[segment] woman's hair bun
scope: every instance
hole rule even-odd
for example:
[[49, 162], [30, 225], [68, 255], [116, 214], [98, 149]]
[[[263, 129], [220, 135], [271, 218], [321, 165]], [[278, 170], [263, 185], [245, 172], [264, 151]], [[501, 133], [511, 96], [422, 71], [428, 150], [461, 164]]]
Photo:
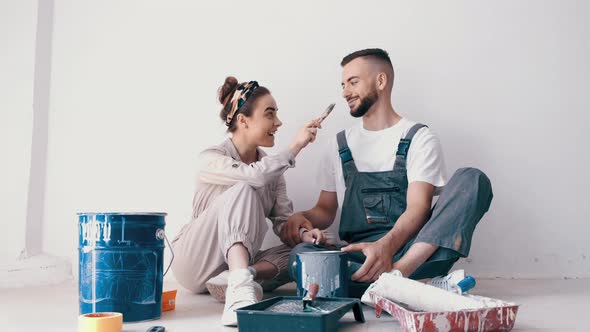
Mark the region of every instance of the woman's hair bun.
[[231, 76], [227, 76], [223, 84], [219, 89], [218, 92], [219, 102], [223, 105], [225, 106], [229, 101], [229, 100], [235, 91], [238, 85], [238, 81], [236, 77]]

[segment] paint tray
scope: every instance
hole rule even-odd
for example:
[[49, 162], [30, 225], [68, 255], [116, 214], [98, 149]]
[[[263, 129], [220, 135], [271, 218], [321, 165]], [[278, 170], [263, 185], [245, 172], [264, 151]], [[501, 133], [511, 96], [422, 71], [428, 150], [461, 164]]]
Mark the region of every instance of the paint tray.
[[486, 308], [455, 311], [439, 312], [429, 312], [415, 311], [410, 309], [405, 305], [392, 301], [373, 292], [369, 292], [370, 297], [376, 304], [375, 310], [377, 318], [381, 315], [382, 311], [385, 311], [398, 320], [402, 327], [403, 331], [410, 332], [459, 331], [463, 332], [504, 331], [510, 331], [514, 326], [515, 321], [519, 306], [514, 304], [494, 299], [470, 295], [466, 295], [492, 303], [495, 305]]
[[304, 313], [302, 305], [302, 297], [292, 297], [282, 296], [268, 299], [242, 308], [237, 310], [238, 328], [239, 332], [274, 332], [278, 331], [285, 332], [296, 331], [315, 332], [336, 331], [338, 328], [338, 321], [352, 308], [355, 320], [359, 322], [365, 322], [364, 317], [361, 307], [361, 303], [359, 299], [346, 298], [331, 298], [319, 297], [315, 299], [314, 306], [323, 310], [322, 312], [313, 311]]

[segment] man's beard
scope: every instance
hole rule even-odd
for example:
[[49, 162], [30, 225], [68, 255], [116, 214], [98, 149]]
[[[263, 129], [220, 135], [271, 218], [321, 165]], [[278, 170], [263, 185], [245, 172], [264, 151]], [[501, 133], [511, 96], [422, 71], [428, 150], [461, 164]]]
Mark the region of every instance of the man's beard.
[[360, 103], [354, 112], [352, 108], [349, 113], [354, 117], [358, 118], [364, 116], [373, 105], [374, 105], [378, 98], [377, 93], [375, 90], [368, 95], [360, 100]]

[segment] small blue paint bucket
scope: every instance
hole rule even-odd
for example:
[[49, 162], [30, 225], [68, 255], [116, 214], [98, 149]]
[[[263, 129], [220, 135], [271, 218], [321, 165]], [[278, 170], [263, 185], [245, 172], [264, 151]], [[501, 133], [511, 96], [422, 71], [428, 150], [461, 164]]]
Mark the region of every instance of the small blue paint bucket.
[[297, 290], [298, 296], [304, 296], [312, 283], [318, 283], [319, 289], [317, 296], [322, 297], [348, 297], [349, 280], [347, 271], [348, 261], [346, 252], [337, 251], [313, 251], [309, 252], [298, 253], [296, 258], [295, 265], [297, 284]]
[[78, 213], [79, 241], [79, 296], [80, 314], [103, 312], [122, 312], [124, 322], [133, 322], [157, 319], [161, 316], [161, 307], [163, 276], [163, 262], [164, 240], [168, 241], [164, 232], [166, 213]]

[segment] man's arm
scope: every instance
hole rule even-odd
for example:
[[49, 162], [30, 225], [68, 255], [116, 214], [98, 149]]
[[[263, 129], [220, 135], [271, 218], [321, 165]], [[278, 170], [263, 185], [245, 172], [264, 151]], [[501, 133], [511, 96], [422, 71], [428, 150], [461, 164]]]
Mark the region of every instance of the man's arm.
[[360, 282], [367, 282], [376, 280], [382, 273], [391, 271], [393, 265], [392, 258], [397, 251], [407, 243], [423, 226], [429, 218], [432, 199], [434, 191], [434, 186], [425, 182], [416, 181], [411, 183], [408, 188], [407, 199], [407, 207], [404, 213], [399, 217], [394, 226], [384, 237], [377, 241], [372, 243], [359, 243], [350, 245], [341, 249], [344, 251], [362, 251], [366, 258], [365, 262], [357, 272], [351, 278]]
[[434, 190], [434, 186], [429, 183], [417, 181], [409, 184], [407, 195], [407, 207], [395, 224], [393, 229], [379, 241], [389, 244], [391, 250], [394, 254], [410, 240], [414, 236], [415, 236], [428, 220], [430, 212]]
[[321, 191], [320, 195], [316, 204], [312, 209], [305, 211], [301, 212], [305, 218], [309, 220], [314, 227], [321, 229], [325, 229], [329, 227], [333, 222], [338, 208], [337, 196], [336, 192]]
[[325, 191], [321, 191], [320, 195], [316, 204], [312, 209], [305, 211], [294, 213], [288, 220], [287, 224], [281, 230], [281, 240], [288, 245], [292, 247], [301, 242], [299, 235], [299, 228], [305, 228], [309, 230], [315, 228], [324, 229], [330, 226], [334, 220], [338, 206], [337, 196], [336, 192]]

